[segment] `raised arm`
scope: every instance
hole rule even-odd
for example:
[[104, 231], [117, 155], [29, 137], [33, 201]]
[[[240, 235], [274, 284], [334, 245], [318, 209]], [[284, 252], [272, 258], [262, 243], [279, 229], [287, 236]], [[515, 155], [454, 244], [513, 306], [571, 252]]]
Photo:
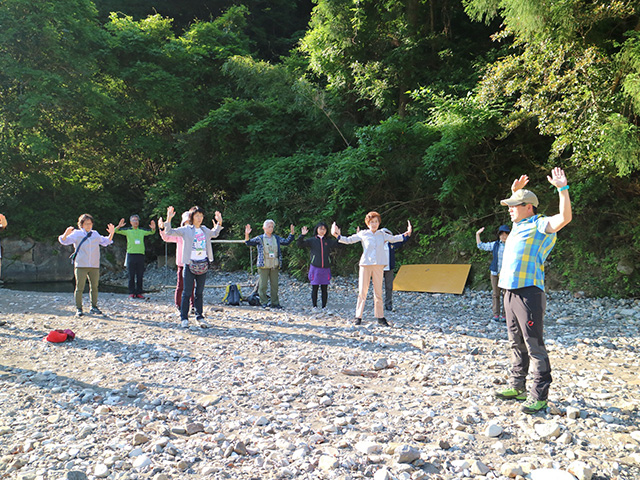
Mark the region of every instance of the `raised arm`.
[[477, 244], [481, 244], [482, 242], [480, 236], [480, 235], [485, 229], [485, 227], [481, 227], [478, 231], [477, 229], [475, 236], [476, 236], [476, 242]]
[[164, 222], [164, 231], [167, 235], [174, 236], [178, 236], [183, 237], [184, 235], [182, 227], [174, 229], [171, 226], [171, 220], [175, 215], [175, 209], [170, 205], [167, 209], [166, 219]]
[[513, 194], [514, 193], [518, 190], [523, 188], [529, 181], [529, 179], [527, 175], [522, 175], [521, 177], [513, 181], [511, 188]]
[[111, 223], [107, 225], [107, 230], [109, 234], [108, 237], [109, 241], [112, 241], [115, 231], [115, 226]]
[[555, 187], [557, 188], [559, 195], [559, 213], [549, 218], [545, 233], [555, 233], [572, 221], [572, 211], [570, 198], [568, 189], [569, 188], [566, 176], [564, 171], [558, 167], [556, 167], [551, 171], [551, 176], [547, 176], [548, 181]]
[[75, 228], [69, 225], [63, 234], [58, 237], [60, 243], [64, 245], [71, 245], [73, 242], [73, 240], [68, 238], [75, 230]]

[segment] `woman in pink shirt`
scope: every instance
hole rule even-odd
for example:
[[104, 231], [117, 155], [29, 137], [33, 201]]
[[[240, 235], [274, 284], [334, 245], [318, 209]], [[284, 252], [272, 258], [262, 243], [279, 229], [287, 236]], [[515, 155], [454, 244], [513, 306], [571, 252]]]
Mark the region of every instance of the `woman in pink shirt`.
[[[183, 246], [183, 238], [179, 236], [171, 236], [166, 234], [164, 230], [164, 220], [160, 217], [158, 221], [158, 225], [160, 230], [160, 235], [166, 243], [177, 243], [176, 252], [177, 282], [174, 297], [175, 304], [179, 312], [181, 309], [181, 304], [182, 294], [184, 287], [183, 273], [184, 267], [184, 263], [182, 258]], [[189, 212], [187, 211], [182, 213], [181, 226], [185, 226], [189, 220]], [[194, 309], [194, 289], [192, 289], [190, 300], [190, 305], [192, 312]]]

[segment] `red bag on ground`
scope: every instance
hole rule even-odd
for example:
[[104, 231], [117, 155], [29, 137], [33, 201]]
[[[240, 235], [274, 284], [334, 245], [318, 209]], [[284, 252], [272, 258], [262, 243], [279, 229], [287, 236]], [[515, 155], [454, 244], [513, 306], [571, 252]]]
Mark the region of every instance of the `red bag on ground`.
[[46, 338], [47, 341], [54, 343], [61, 343], [66, 341], [68, 336], [63, 330], [53, 330], [51, 331], [50, 331]]

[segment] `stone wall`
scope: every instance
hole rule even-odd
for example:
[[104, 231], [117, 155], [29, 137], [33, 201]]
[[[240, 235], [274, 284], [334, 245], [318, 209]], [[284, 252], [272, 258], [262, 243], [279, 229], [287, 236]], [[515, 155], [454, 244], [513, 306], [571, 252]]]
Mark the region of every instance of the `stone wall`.
[[[37, 242], [29, 238], [21, 239], [5, 238], [2, 241], [2, 280], [12, 283], [55, 282], [72, 281], [74, 277], [73, 267], [69, 258], [73, 251], [73, 246], [64, 246], [56, 242]], [[105, 248], [101, 248], [101, 271], [120, 271], [123, 267], [126, 248], [117, 243]]]

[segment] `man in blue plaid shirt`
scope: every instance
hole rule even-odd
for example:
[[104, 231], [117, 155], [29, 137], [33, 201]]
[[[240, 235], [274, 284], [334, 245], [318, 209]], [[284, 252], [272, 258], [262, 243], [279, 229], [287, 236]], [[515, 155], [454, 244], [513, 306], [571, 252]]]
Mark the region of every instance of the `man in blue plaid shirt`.
[[[513, 228], [506, 242], [498, 286], [505, 291], [504, 302], [511, 353], [512, 368], [508, 388], [496, 393], [497, 398], [524, 400], [522, 411], [531, 414], [546, 409], [549, 388], [552, 380], [550, 363], [543, 339], [543, 324], [546, 301], [544, 290], [544, 262], [555, 245], [556, 233], [573, 219], [567, 181], [564, 171], [556, 167], [546, 179], [557, 189], [559, 196], [559, 213], [550, 217], [537, 215], [538, 199], [534, 193], [523, 188], [530, 181], [525, 174], [511, 184], [512, 197], [501, 201], [501, 205], [508, 206]], [[533, 385], [525, 395], [525, 380], [530, 369], [533, 377]]]

